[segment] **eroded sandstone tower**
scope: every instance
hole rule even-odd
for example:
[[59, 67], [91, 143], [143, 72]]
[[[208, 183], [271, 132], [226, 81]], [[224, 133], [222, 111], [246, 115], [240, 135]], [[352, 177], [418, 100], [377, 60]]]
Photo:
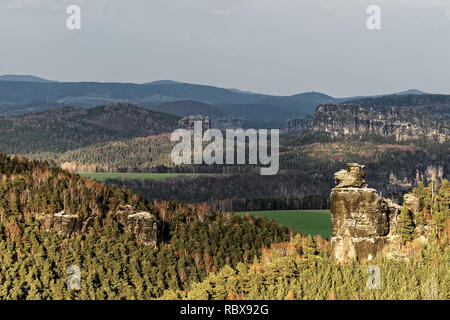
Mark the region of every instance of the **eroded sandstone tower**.
[[336, 186], [332, 191], [330, 197], [330, 208], [332, 216], [332, 236], [331, 240], [332, 254], [337, 261], [342, 262], [346, 262], [353, 258], [363, 261], [370, 260], [378, 254], [387, 251], [390, 244], [394, 243], [396, 239], [396, 223], [400, 207], [389, 200], [383, 198], [378, 195], [375, 189], [368, 188], [365, 182], [365, 166], [354, 163], [349, 163], [347, 169], [338, 171], [334, 176], [336, 182]]

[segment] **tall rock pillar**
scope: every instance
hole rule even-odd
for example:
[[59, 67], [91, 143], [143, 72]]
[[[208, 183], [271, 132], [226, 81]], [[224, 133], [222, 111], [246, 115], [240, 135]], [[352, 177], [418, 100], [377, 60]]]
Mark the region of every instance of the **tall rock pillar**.
[[390, 230], [390, 220], [395, 221], [399, 210], [399, 206], [394, 204], [390, 201], [380, 197], [377, 193], [375, 189], [368, 188], [365, 182], [365, 166], [354, 163], [349, 163], [347, 169], [338, 171], [334, 176], [336, 183], [336, 187], [331, 191], [330, 200], [330, 208], [332, 216], [332, 233], [331, 242], [332, 254], [335, 259], [342, 263], [354, 258], [363, 261], [371, 260], [376, 255], [384, 250], [391, 240], [395, 233], [395, 230]]

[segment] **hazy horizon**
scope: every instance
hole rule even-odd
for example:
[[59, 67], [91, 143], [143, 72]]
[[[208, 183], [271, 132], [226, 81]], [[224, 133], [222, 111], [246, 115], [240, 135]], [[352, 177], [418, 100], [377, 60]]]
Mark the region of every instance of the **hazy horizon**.
[[[0, 5], [0, 42], [0, 74], [25, 74], [63, 82], [114, 82], [143, 83], [161, 80], [169, 80], [228, 88], [274, 95], [287, 95], [315, 91], [338, 97], [385, 94], [415, 89], [431, 93], [450, 94], [450, 58], [450, 42], [448, 38], [450, 30], [450, 2], [443, 0], [378, 1], [354, 0], [303, 0], [154, 0], [145, 2], [134, 0], [123, 2], [108, 0], [5, 0]], [[67, 30], [66, 25], [66, 6], [73, 4], [81, 6], [81, 30]], [[381, 30], [367, 30], [367, 6], [375, 4], [381, 7]]]
[[[207, 86], [211, 86], [231, 90], [236, 90], [243, 93], [256, 94], [265, 94], [275, 96], [291, 96], [289, 95], [279, 95], [262, 92], [250, 91], [241, 90], [240, 88], [226, 88], [220, 87], [210, 84], [195, 83], [189, 82], [185, 82], [169, 79], [159, 79], [154, 81], [138, 83], [136, 82], [107, 81], [75, 81], [75, 83], [79, 82], [94, 83], [121, 83], [142, 84], [146, 84], [156, 82], [173, 82], [187, 84]], [[0, 74], [0, 78], [3, 76], [31, 77], [36, 77], [50, 82], [73, 83], [72, 81], [60, 81], [56, 79], [48, 79], [40, 76], [28, 74]], [[402, 93], [407, 91], [416, 90], [420, 91], [426, 94], [442, 94], [437, 92], [425, 92], [419, 88], [410, 88], [403, 90], [399, 90], [392, 92], [388, 92], [380, 93], [380, 95], [386, 95], [398, 93]], [[314, 92], [328, 95], [328, 93], [315, 90], [310, 91], [301, 91], [291, 94], [293, 95], [297, 94], [310, 93]], [[334, 98], [347, 98], [343, 96], [341, 97], [331, 96]], [[367, 95], [361, 94], [357, 96], [365, 96]], [[8, 80], [11, 81], [18, 81], [16, 80]]]

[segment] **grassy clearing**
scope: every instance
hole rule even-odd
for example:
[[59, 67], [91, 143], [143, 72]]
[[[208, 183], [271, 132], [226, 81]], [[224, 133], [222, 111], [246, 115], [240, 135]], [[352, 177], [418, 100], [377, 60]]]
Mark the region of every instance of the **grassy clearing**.
[[98, 172], [90, 173], [92, 172], [86, 173], [80, 172], [79, 174], [85, 177], [93, 179], [102, 182], [108, 179], [141, 179], [139, 180], [148, 179], [159, 180], [176, 177], [196, 177], [202, 174], [188, 173], [115, 173], [117, 172], [109, 173]]
[[[312, 236], [319, 234], [325, 239], [330, 237], [331, 231], [331, 216], [329, 210], [282, 210], [278, 211], [262, 211], [250, 212], [254, 215], [260, 217], [266, 217], [270, 220], [274, 219], [281, 224], [290, 227], [294, 230], [306, 235], [311, 234]], [[237, 212], [237, 214], [244, 214], [247, 212]]]

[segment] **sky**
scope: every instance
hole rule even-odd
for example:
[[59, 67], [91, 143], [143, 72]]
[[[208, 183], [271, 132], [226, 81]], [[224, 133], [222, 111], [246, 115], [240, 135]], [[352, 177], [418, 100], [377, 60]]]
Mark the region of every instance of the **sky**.
[[[450, 0], [172, 0], [0, 0], [0, 74], [30, 74], [53, 80], [66, 81], [130, 82], [141, 83], [167, 79], [277, 95], [288, 95], [311, 91], [318, 91], [337, 97], [390, 93], [415, 88], [428, 92], [450, 94]], [[81, 10], [81, 30], [70, 30], [65, 26], [69, 15], [66, 11], [68, 5], [78, 5]], [[381, 30], [368, 30], [366, 23], [370, 15], [366, 12], [369, 5], [379, 5]]]

